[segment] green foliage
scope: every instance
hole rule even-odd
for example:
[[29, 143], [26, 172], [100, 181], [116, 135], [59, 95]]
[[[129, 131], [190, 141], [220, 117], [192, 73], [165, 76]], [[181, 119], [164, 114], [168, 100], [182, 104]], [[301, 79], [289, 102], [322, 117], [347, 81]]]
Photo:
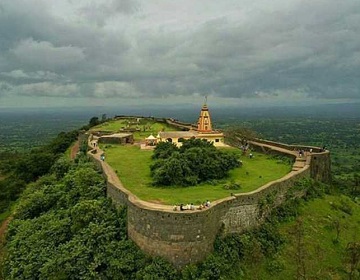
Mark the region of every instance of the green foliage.
[[[247, 266], [245, 272], [245, 279], [256, 279], [254, 275], [258, 275], [257, 279], [272, 279], [276, 280], [287, 279], [328, 279], [350, 279], [350, 275], [357, 280], [360, 262], [357, 259], [356, 250], [356, 246], [351, 249], [347, 249], [354, 244], [359, 244], [359, 239], [358, 232], [360, 231], [358, 220], [360, 213], [360, 207], [348, 197], [338, 195], [334, 196], [326, 195], [320, 198], [314, 198], [310, 200], [300, 199], [290, 200], [286, 209], [291, 209], [293, 203], [297, 211], [290, 211], [290, 215], [280, 216], [278, 211], [273, 211], [271, 217], [267, 220], [275, 226], [285, 242], [281, 245], [277, 247], [277, 251], [272, 251], [256, 266]], [[341, 208], [341, 204], [350, 206], [353, 214], [348, 216]], [[250, 236], [254, 236], [254, 232], [250, 232]], [[294, 217], [291, 213], [295, 213], [296, 219]], [[282, 209], [281, 213], [285, 213]], [[277, 223], [280, 219], [281, 223]]]
[[[127, 238], [126, 219], [126, 208], [116, 209], [109, 199], [105, 197], [105, 185], [102, 176], [96, 171], [91, 163], [81, 159], [77, 164], [65, 165], [68, 170], [63, 176], [62, 172], [45, 176], [30, 185], [21, 198], [9, 227], [7, 236], [6, 253], [3, 272], [5, 279], [177, 279], [178, 272], [168, 263], [161, 259], [149, 259]], [[63, 171], [64, 162], [61, 162], [59, 170]]]
[[0, 213], [4, 212], [8, 209], [11, 204], [11, 202], [17, 200], [20, 195], [25, 188], [26, 187], [26, 183], [22, 180], [12, 177], [10, 177], [3, 180], [0, 180]]
[[54, 154], [60, 154], [64, 153], [71, 144], [76, 140], [78, 135], [78, 130], [73, 130], [75, 131], [66, 132], [62, 132], [57, 135], [57, 137], [52, 140], [46, 147], [49, 150]]
[[279, 273], [283, 271], [285, 268], [285, 264], [282, 260], [276, 259], [272, 259], [266, 263], [266, 269], [267, 273], [273, 276], [275, 276]]
[[331, 203], [331, 208], [335, 210], [339, 210], [349, 215], [351, 215], [353, 214], [353, 210], [349, 202], [350, 201], [344, 200], [346, 199], [342, 199], [338, 202]]
[[229, 170], [240, 166], [240, 162], [234, 154], [222, 152], [214, 147], [213, 144], [205, 140], [195, 139], [190, 139], [184, 141], [180, 149], [171, 143], [160, 143], [154, 150], [153, 158], [155, 161], [150, 167], [155, 186], [156, 185], [165, 186], [187, 186], [215, 179], [221, 179], [227, 176]]
[[89, 126], [92, 127], [97, 125], [100, 124], [100, 121], [98, 117], [95, 116], [93, 117], [89, 120]]
[[274, 220], [269, 220], [269, 221], [263, 224], [259, 229], [254, 231], [254, 235], [256, 239], [260, 244], [262, 251], [265, 256], [270, 256], [276, 253], [284, 242], [285, 241], [283, 237], [282, 237]]
[[73, 166], [73, 162], [66, 157], [64, 156], [63, 156], [57, 160], [52, 166], [50, 170], [51, 173], [55, 174], [55, 175], [58, 180], [62, 178], [71, 168]]
[[56, 159], [56, 155], [44, 150], [38, 149], [39, 150], [34, 150], [30, 153], [25, 155], [16, 163], [14, 168], [14, 172], [18, 178], [28, 182], [34, 181], [41, 176], [46, 174], [50, 169]]
[[360, 242], [349, 242], [346, 247], [345, 261], [347, 268], [348, 275], [350, 280], [355, 279], [359, 279], [360, 275]]
[[229, 183], [224, 185], [223, 188], [227, 190], [239, 190], [241, 189], [241, 185], [240, 184], [233, 181], [232, 181]]
[[201, 139], [191, 138], [192, 139], [185, 140], [182, 142], [182, 146], [180, 148], [180, 152], [182, 152], [182, 153], [192, 148], [201, 148], [205, 149], [216, 150], [216, 147], [210, 142], [205, 139]]
[[174, 152], [178, 151], [178, 149], [174, 143], [166, 142], [161, 142], [157, 144], [157, 145], [152, 156], [152, 159], [166, 159], [170, 157]]
[[327, 191], [329, 187], [329, 186], [318, 181], [316, 181], [310, 178], [305, 178], [295, 182], [294, 186], [288, 191], [288, 197], [290, 198], [295, 196], [300, 193], [302, 197], [306, 200], [310, 200], [316, 198], [323, 197], [324, 195]]
[[178, 274], [174, 267], [167, 262], [160, 258], [156, 257], [157, 258], [154, 258], [152, 262], [144, 267], [138, 271], [136, 275], [136, 279], [149, 280], [174, 280], [178, 279]]
[[299, 198], [290, 198], [284, 202], [280, 205], [274, 209], [272, 210], [272, 214], [276, 217], [279, 222], [282, 222], [292, 220], [298, 216], [299, 214], [299, 208], [301, 204], [301, 199]]
[[165, 160], [159, 160], [153, 165], [151, 167], [152, 174], [155, 184], [163, 185], [167, 186], [174, 185], [180, 186], [185, 185], [193, 185], [197, 183], [197, 179], [194, 175], [188, 163], [182, 159], [181, 155], [177, 151], [169, 158]]
[[332, 184], [334, 188], [340, 190], [341, 193], [348, 195], [356, 199], [356, 198], [360, 198], [360, 172], [358, 173], [350, 174], [346, 176], [342, 176], [336, 177], [333, 179]]

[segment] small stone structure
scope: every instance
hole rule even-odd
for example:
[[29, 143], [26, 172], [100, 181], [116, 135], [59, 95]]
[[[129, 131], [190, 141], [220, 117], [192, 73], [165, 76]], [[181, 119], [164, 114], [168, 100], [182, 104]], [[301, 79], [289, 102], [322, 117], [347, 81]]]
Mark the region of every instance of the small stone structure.
[[103, 135], [99, 137], [98, 141], [99, 143], [110, 144], [130, 144], [134, 143], [134, 141], [133, 134], [129, 133], [118, 133], [114, 134], [108, 135]]

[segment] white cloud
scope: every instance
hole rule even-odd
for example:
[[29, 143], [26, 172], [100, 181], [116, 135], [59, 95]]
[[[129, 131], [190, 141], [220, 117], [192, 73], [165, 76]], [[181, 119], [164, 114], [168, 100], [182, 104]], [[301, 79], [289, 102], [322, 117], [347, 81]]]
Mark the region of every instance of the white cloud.
[[17, 69], [9, 72], [2, 72], [1, 71], [0, 76], [12, 78], [17, 79], [25, 79], [44, 80], [53, 80], [57, 79], [61, 76], [57, 74], [49, 71], [43, 71], [29, 72], [25, 72], [21, 69]]

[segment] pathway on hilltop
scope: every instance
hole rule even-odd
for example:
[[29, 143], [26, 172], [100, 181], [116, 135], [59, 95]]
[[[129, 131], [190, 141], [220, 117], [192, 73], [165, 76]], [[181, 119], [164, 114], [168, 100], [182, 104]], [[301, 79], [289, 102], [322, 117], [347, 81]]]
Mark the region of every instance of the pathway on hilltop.
[[292, 168], [292, 171], [297, 171], [301, 169], [307, 164], [309, 163], [308, 154], [306, 151], [303, 157], [299, 157], [299, 155], [298, 151], [295, 151], [288, 149], [259, 142], [252, 140], [253, 141], [249, 141], [249, 143], [254, 144], [262, 148], [265, 153], [267, 148], [269, 150], [274, 150], [279, 152], [282, 153], [286, 153], [294, 156], [295, 157], [295, 161]]
[[[166, 211], [173, 211], [173, 206], [169, 205], [160, 204], [148, 201], [141, 200], [135, 195], [125, 188], [122, 183], [118, 176], [114, 170], [106, 161], [106, 155], [105, 157], [105, 161], [101, 161], [101, 155], [105, 152], [98, 147], [96, 143], [96, 153], [89, 152], [89, 154], [100, 162], [104, 173], [107, 177], [107, 181], [118, 188], [129, 196], [129, 199], [132, 203], [141, 205], [141, 207], [153, 210]], [[293, 155], [296, 159], [293, 165], [292, 171], [297, 171], [303, 168], [307, 164], [306, 155], [302, 158], [298, 157], [298, 153], [289, 149], [274, 146], [254, 141], [249, 141], [249, 142], [262, 147], [265, 153], [268, 148], [274, 150], [285, 153]], [[98, 143], [97, 140], [93, 140], [88, 143], [90, 147], [94, 148], [94, 142]]]
[[79, 140], [77, 140], [73, 146], [71, 148], [70, 157], [72, 160], [75, 159], [76, 156], [79, 151]]
[[4, 253], [3, 249], [5, 245], [5, 240], [6, 232], [8, 228], [9, 223], [10, 223], [13, 218], [12, 214], [11, 216], [7, 217], [2, 223], [0, 227], [0, 261], [2, 261], [3, 257], [3, 253]]
[[[98, 145], [96, 145], [96, 153], [89, 152], [89, 154], [100, 162], [104, 173], [105, 173], [107, 177], [107, 181], [109, 182], [123, 191], [129, 195], [129, 200], [135, 204], [141, 203], [142, 207], [143, 207], [155, 210], [166, 211], [173, 211], [173, 206], [154, 203], [141, 200], [136, 196], [124, 187], [118, 176], [114, 170], [106, 161], [106, 156], [104, 161], [101, 160], [101, 156], [103, 153], [107, 154], [102, 150], [100, 149]], [[88, 142], [91, 147], [94, 147], [90, 144], [95, 142], [94, 141], [94, 140]]]

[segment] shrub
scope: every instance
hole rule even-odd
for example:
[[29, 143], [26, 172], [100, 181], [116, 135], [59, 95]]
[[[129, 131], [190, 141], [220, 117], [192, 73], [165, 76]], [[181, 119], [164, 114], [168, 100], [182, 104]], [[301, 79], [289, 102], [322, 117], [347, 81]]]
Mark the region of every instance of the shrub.
[[229, 184], [225, 184], [223, 187], [224, 189], [229, 190], [237, 190], [241, 189], [241, 187], [239, 183], [231, 182]]

